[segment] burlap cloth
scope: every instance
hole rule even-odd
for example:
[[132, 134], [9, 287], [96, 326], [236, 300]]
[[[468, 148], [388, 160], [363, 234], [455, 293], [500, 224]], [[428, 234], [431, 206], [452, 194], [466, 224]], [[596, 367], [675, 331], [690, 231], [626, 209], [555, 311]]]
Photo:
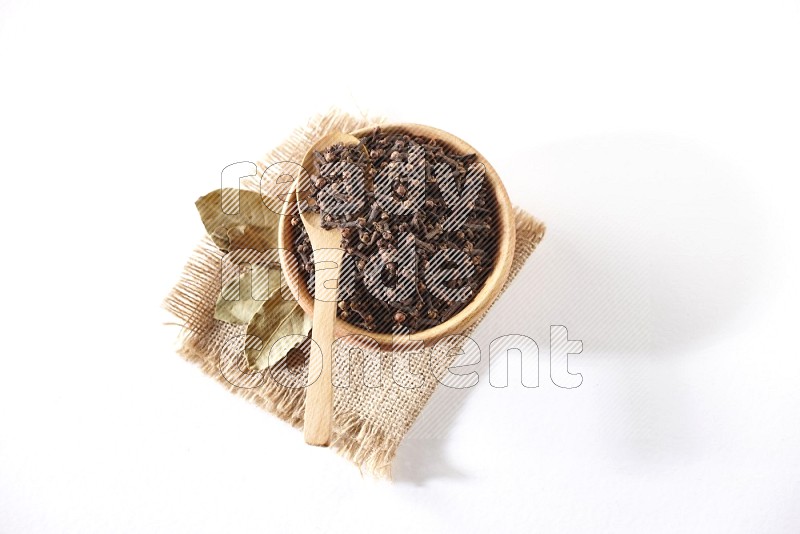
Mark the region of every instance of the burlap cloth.
[[[419, 387], [405, 387], [392, 379], [393, 364], [398, 356], [388, 352], [381, 354], [381, 366], [364, 365], [364, 354], [345, 345], [338, 348], [334, 358], [350, 357], [350, 380], [347, 388], [334, 388], [334, 415], [332, 448], [370, 474], [380, 477], [390, 477], [391, 463], [402, 440], [426, 404], [439, 383], [436, 378], [442, 376], [457, 354], [458, 344], [449, 343], [445, 347], [402, 353], [411, 372], [423, 376]], [[187, 263], [179, 281], [165, 300], [165, 306], [182, 324], [179, 353], [232, 392], [256, 404], [297, 428], [303, 426], [304, 388], [281, 385], [297, 382], [306, 370], [306, 360], [295, 353], [271, 371], [242, 373], [234, 386], [227, 378], [242, 346], [236, 339], [241, 339], [247, 326], [238, 326], [215, 320], [214, 311], [221, 284], [220, 270], [222, 254], [207, 236], [201, 242]], [[270, 164], [281, 161], [300, 162], [313, 141], [333, 130], [346, 132], [383, 122], [379, 119], [352, 116], [339, 111], [332, 111], [311, 120], [306, 127], [297, 129], [286, 140], [257, 163], [260, 173]], [[515, 207], [516, 227], [516, 249], [506, 289], [544, 235], [545, 226], [526, 212]], [[242, 180], [242, 189], [259, 190], [259, 179]], [[475, 326], [461, 333], [468, 336]], [[368, 387], [379, 382], [382, 387]]]

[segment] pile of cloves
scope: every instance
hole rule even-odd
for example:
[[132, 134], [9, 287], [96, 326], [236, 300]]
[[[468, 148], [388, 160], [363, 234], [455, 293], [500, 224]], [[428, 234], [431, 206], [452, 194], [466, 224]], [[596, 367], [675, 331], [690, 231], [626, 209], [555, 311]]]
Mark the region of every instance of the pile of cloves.
[[[484, 284], [494, 263], [496, 251], [496, 202], [489, 185], [478, 172], [481, 167], [475, 154], [460, 154], [436, 139], [397, 133], [385, 133], [378, 128], [352, 146], [336, 145], [314, 155], [315, 168], [310, 170], [310, 200], [306, 209], [320, 212], [323, 228], [341, 228], [341, 244], [346, 253], [340, 276], [338, 314], [341, 319], [369, 331], [385, 333], [415, 332], [433, 327], [447, 320], [464, 308]], [[312, 296], [314, 287], [314, 268], [312, 247], [300, 218], [296, 216], [291, 219], [294, 251]]]

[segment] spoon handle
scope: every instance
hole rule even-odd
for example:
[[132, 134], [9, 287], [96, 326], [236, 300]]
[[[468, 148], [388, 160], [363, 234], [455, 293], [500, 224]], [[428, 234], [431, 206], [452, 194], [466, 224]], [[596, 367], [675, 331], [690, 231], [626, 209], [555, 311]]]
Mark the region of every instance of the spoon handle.
[[304, 424], [304, 434], [305, 442], [312, 445], [329, 446], [332, 435], [333, 388], [332, 383], [332, 345], [334, 341], [334, 324], [336, 318], [338, 283], [341, 262], [343, 257], [343, 250], [327, 248], [314, 251], [315, 271], [315, 296], [308, 378], [311, 383], [306, 389]]

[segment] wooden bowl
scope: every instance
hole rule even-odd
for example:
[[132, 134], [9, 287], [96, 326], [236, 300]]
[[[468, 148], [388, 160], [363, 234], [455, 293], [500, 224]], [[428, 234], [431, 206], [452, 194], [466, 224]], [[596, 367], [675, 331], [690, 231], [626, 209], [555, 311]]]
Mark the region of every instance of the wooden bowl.
[[[427, 348], [445, 336], [462, 333], [479, 319], [497, 297], [507, 279], [514, 255], [515, 239], [515, 223], [512, 206], [507, 193], [495, 170], [479, 152], [462, 140], [451, 134], [429, 126], [403, 123], [380, 125], [381, 131], [387, 133], [400, 133], [437, 139], [448, 148], [462, 154], [475, 153], [478, 161], [485, 166], [485, 178], [494, 194], [497, 207], [497, 248], [491, 272], [478, 292], [462, 310], [446, 321], [436, 326], [411, 334], [410, 340], [423, 342]], [[313, 315], [314, 299], [307, 289], [296, 258], [292, 250], [292, 228], [288, 221], [297, 213], [297, 204], [294, 190], [287, 196], [284, 216], [280, 218], [279, 233], [280, 263], [290, 291], [307, 314]], [[366, 336], [377, 342], [384, 349], [391, 349], [393, 334], [370, 332], [337, 318], [334, 328], [336, 338], [357, 334]], [[351, 132], [355, 137], [363, 137], [374, 131], [374, 126]]]

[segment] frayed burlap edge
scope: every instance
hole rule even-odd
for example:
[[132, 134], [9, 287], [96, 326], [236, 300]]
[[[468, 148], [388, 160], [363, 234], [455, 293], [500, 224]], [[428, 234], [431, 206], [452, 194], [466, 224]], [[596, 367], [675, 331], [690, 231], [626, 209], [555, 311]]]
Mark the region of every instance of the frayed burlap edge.
[[[303, 426], [304, 390], [300, 388], [289, 388], [271, 380], [268, 372], [262, 385], [248, 389], [236, 386], [227, 381], [219, 369], [219, 348], [209, 334], [214, 329], [213, 306], [204, 305], [210, 288], [218, 287], [219, 262], [220, 252], [207, 236], [201, 242], [185, 266], [179, 281], [164, 301], [164, 308], [182, 322], [178, 353], [187, 360], [199, 366], [204, 373], [215, 379], [229, 391], [255, 404], [297, 428]], [[378, 425], [361, 418], [356, 414], [335, 411], [332, 448], [339, 454], [359, 467], [362, 471], [380, 478], [390, 478], [391, 465], [403, 436], [391, 435]], [[312, 139], [334, 129], [347, 131], [383, 121], [366, 118], [357, 118], [335, 111], [313, 119], [307, 127], [299, 129], [278, 148], [266, 156], [265, 161], [276, 161], [288, 152], [298, 150], [298, 139]], [[545, 225], [518, 207], [514, 209], [517, 235], [514, 259], [508, 280], [503, 289], [503, 293], [544, 236]], [[412, 424], [429, 399], [429, 395], [407, 415]], [[475, 327], [471, 327], [464, 335], [469, 335]], [[242, 183], [245, 188], [254, 184]]]

